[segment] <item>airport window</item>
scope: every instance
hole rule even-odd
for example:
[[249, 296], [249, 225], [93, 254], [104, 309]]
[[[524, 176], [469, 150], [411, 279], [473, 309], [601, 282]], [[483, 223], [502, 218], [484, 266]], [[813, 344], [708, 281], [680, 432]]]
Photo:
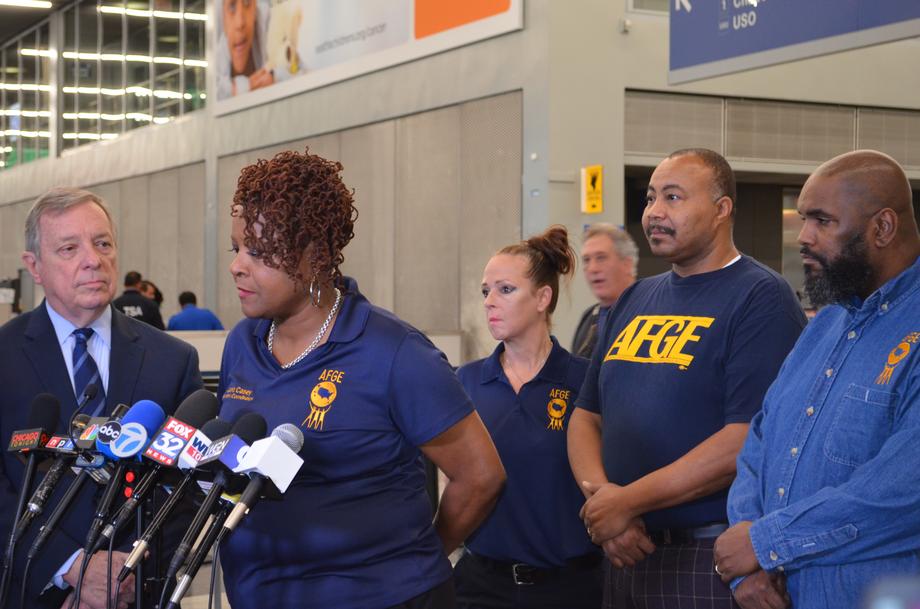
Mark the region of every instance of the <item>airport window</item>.
[[[34, 30], [0, 48], [0, 121], [0, 167], [8, 167], [50, 154], [54, 137], [61, 151], [97, 141], [113, 139], [130, 130], [163, 123], [203, 107], [206, 102], [206, 0], [145, 0], [126, 2], [100, 0], [77, 2], [47, 20]], [[51, 107], [51, 90], [58, 85], [57, 107]], [[49, 38], [54, 30], [59, 32], [56, 45]], [[59, 82], [51, 77], [57, 63]]]
[[8, 168], [49, 155], [51, 114], [50, 101], [50, 71], [47, 57], [22, 53], [26, 49], [47, 46], [49, 38], [49, 28], [47, 23], [10, 42], [0, 50], [0, 168]]

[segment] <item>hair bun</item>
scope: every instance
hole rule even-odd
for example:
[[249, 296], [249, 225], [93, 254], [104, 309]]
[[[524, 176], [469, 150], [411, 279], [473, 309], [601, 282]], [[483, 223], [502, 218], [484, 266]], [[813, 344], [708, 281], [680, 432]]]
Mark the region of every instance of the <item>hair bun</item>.
[[552, 225], [544, 233], [529, 238], [526, 242], [527, 246], [541, 253], [556, 273], [560, 275], [571, 275], [575, 268], [577, 258], [573, 249], [569, 242], [567, 229], [561, 225]]

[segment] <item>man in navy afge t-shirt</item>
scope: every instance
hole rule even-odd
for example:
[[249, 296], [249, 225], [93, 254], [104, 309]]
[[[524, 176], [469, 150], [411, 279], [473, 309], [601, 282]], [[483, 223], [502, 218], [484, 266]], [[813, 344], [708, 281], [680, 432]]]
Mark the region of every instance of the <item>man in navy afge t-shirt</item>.
[[731, 607], [731, 591], [713, 570], [712, 544], [727, 525], [726, 493], [735, 473], [735, 459], [768, 387], [805, 324], [805, 318], [789, 285], [773, 271], [737, 251], [732, 240], [736, 193], [733, 172], [723, 157], [706, 149], [676, 151], [657, 166], [648, 187], [642, 223], [653, 253], [671, 262], [671, 272], [639, 281], [624, 293], [609, 315], [569, 425], [569, 452], [573, 470], [587, 497], [581, 516], [594, 542], [602, 545], [608, 557], [605, 607], [674, 607], [693, 598], [693, 607]]

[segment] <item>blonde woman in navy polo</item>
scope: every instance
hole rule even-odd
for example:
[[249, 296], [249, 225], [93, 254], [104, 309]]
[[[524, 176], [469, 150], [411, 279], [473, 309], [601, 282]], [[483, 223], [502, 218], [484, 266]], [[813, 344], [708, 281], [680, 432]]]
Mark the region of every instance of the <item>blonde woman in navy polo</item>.
[[585, 499], [573, 477], [567, 457], [566, 426], [589, 362], [566, 351], [550, 333], [550, 318], [558, 299], [560, 275], [572, 275], [576, 260], [564, 227], [557, 226], [524, 242], [504, 247], [487, 263], [481, 285], [489, 331], [500, 342], [491, 356], [462, 367], [457, 373], [494, 440], [507, 472], [508, 481], [493, 512], [466, 542], [466, 551], [455, 569], [459, 609], [598, 609], [602, 600], [601, 552], [590, 540], [578, 516]]
[[[493, 443], [443, 355], [421, 333], [388, 312], [371, 305], [339, 272], [343, 249], [352, 237], [355, 214], [351, 193], [338, 176], [343, 166], [308, 153], [284, 152], [243, 169], [233, 201], [231, 242], [235, 256], [230, 268], [246, 318], [231, 331], [224, 350], [219, 391], [222, 401], [221, 417], [233, 420], [252, 410], [264, 416], [270, 429], [287, 422], [300, 426], [305, 436], [302, 468], [280, 502], [262, 501], [219, 550], [229, 600], [234, 609], [388, 609], [447, 609], [455, 604], [448, 554], [483, 520], [505, 477]], [[426, 492], [423, 453], [445, 472], [449, 480], [435, 518]]]

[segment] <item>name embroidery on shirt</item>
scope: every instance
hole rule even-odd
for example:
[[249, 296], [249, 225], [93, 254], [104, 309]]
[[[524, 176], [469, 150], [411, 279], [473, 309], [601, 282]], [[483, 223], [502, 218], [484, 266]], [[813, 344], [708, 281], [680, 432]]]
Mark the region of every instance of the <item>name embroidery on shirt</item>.
[[247, 389], [240, 386], [233, 386], [226, 389], [221, 399], [234, 399], [248, 402], [253, 400], [253, 390]]
[[899, 343], [889, 354], [885, 365], [882, 371], [875, 380], [876, 385], [885, 385], [890, 382], [894, 371], [901, 361], [907, 357], [911, 350], [911, 346], [917, 343], [920, 338], [920, 332], [913, 332], [904, 337]]
[[310, 411], [302, 423], [307, 429], [322, 430], [326, 416], [337, 396], [337, 385], [342, 382], [345, 372], [326, 368], [318, 377], [318, 382], [313, 388], [310, 394]]
[[563, 425], [564, 417], [567, 410], [567, 403], [570, 396], [570, 390], [555, 388], [549, 392], [550, 400], [547, 406], [547, 411], [549, 418], [549, 422], [547, 428], [553, 430], [563, 430]]
[[710, 327], [716, 319], [711, 317], [662, 315], [641, 315], [635, 317], [620, 333], [614, 341], [603, 361], [617, 360], [651, 364], [675, 364], [682, 370], [688, 369], [695, 357], [685, 351], [689, 344], [701, 341], [702, 335], [699, 331]]

